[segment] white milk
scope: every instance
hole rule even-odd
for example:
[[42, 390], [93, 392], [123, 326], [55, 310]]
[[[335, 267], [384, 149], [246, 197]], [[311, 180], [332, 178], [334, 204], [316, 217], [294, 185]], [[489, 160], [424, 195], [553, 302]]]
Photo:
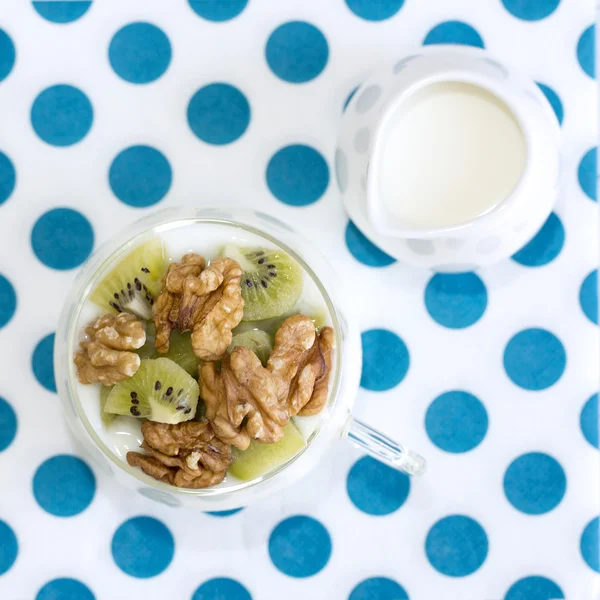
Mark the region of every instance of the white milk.
[[[231, 226], [215, 223], [186, 224], [185, 226], [158, 233], [165, 243], [169, 261], [178, 262], [185, 253], [195, 252], [209, 259], [217, 257], [225, 244], [232, 243], [242, 246], [274, 248], [274, 244], [248, 231]], [[142, 440], [140, 420], [124, 416], [117, 417], [108, 428], [103, 425], [100, 416], [100, 384], [83, 385], [77, 382], [76, 386], [81, 404], [89, 421], [104, 443], [125, 463], [128, 450], [138, 451]], [[306, 312], [310, 315], [316, 314], [323, 315], [327, 323], [331, 325], [331, 318], [325, 302], [316, 285], [308, 275], [304, 272], [304, 289], [294, 312]], [[79, 316], [77, 330], [83, 334], [85, 326], [106, 311], [88, 301], [84, 305]], [[321, 417], [317, 415], [313, 417], [294, 417], [295, 421], [306, 440], [317, 427]], [[231, 485], [238, 480], [228, 475], [226, 481], [219, 485]]]
[[475, 85], [459, 82], [438, 82], [417, 90], [398, 106], [382, 137], [378, 182], [382, 200], [388, 210], [401, 224], [426, 227], [450, 226], [478, 217], [500, 204], [516, 187], [524, 170], [526, 159], [526, 144], [518, 122], [504, 103], [491, 93]]

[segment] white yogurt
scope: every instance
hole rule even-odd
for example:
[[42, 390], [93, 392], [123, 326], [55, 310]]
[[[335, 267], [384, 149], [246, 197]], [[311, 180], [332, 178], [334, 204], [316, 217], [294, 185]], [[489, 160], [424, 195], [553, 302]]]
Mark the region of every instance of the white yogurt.
[[[208, 259], [217, 257], [225, 244], [232, 243], [241, 246], [254, 247], [277, 248], [275, 244], [257, 235], [234, 226], [215, 223], [193, 223], [157, 233], [165, 243], [167, 255], [170, 262], [178, 262], [184, 254], [191, 252], [198, 253]], [[130, 417], [122, 416], [118, 417], [106, 428], [101, 420], [100, 403], [100, 384], [83, 385], [77, 382], [77, 389], [81, 405], [90, 423], [101, 439], [116, 456], [125, 462], [127, 451], [138, 450], [143, 438], [141, 434], [141, 420]], [[292, 313], [303, 313], [322, 316], [327, 324], [331, 324], [331, 318], [324, 300], [314, 281], [304, 271], [304, 283], [303, 292]], [[79, 316], [77, 330], [83, 334], [86, 325], [106, 311], [86, 300]], [[295, 421], [306, 440], [317, 427], [321, 419], [319, 415], [311, 417], [295, 417]], [[219, 485], [230, 485], [237, 482], [234, 477], [228, 475], [226, 481]]]

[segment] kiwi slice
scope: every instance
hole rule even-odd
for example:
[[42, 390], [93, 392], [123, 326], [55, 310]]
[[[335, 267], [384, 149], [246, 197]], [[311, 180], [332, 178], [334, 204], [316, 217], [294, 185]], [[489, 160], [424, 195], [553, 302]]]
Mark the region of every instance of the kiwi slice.
[[264, 331], [256, 329], [253, 329], [233, 336], [232, 342], [228, 350], [230, 353], [236, 346], [243, 346], [248, 348], [254, 352], [265, 367], [273, 347], [273, 341], [270, 335]]
[[285, 315], [270, 319], [255, 321], [242, 321], [237, 327], [233, 329], [233, 333], [234, 337], [239, 334], [245, 333], [251, 331], [260, 330], [266, 332], [273, 339], [286, 317]]
[[108, 397], [112, 390], [113, 386], [106, 386], [102, 385], [100, 392], [100, 405], [101, 419], [104, 426], [107, 427], [113, 422], [117, 415], [109, 413], [105, 411], [105, 407]]
[[130, 312], [143, 319], [148, 320], [152, 318], [152, 305], [156, 296], [160, 293], [162, 285], [161, 280], [166, 267], [165, 250], [161, 240], [155, 238], [137, 247], [118, 263], [99, 284], [91, 294], [90, 299], [96, 304], [104, 308], [110, 308], [118, 312]]
[[273, 339], [285, 319], [296, 314], [306, 314], [312, 320], [315, 325], [315, 329], [319, 332], [321, 328], [329, 324], [329, 319], [324, 309], [315, 309], [309, 306], [304, 306], [301, 304], [297, 304], [294, 309], [281, 316], [269, 319], [258, 321], [242, 321], [233, 331], [234, 336], [248, 331], [261, 330], [267, 333]]
[[224, 249], [222, 254], [237, 261], [243, 269], [241, 284], [243, 298], [245, 302], [243, 320], [252, 321], [268, 319], [282, 315], [293, 308], [302, 292], [303, 286], [303, 275], [301, 267], [288, 255], [280, 250], [257, 248], [242, 248], [229, 244]]
[[229, 473], [240, 480], [248, 481], [258, 477], [290, 459], [306, 446], [306, 442], [294, 423], [290, 421], [284, 428], [284, 437], [278, 442], [271, 444], [264, 444], [253, 440], [247, 450], [241, 452], [233, 447], [234, 461], [229, 469]]
[[169, 358], [143, 359], [139, 368], [134, 376], [115, 385], [108, 397], [104, 408], [106, 412], [122, 415], [126, 415], [164, 423], [175, 424], [192, 419], [195, 415], [198, 402], [199, 392], [198, 383], [183, 369]]
[[164, 355], [157, 352], [154, 344], [155, 334], [155, 329], [153, 324], [148, 324], [146, 343], [139, 349], [135, 352], [143, 359], [154, 359], [162, 357], [170, 359], [176, 363], [192, 376], [197, 379], [199, 360], [193, 352], [191, 341], [191, 332], [186, 332], [182, 333], [176, 329], [172, 331], [169, 342], [169, 349]]

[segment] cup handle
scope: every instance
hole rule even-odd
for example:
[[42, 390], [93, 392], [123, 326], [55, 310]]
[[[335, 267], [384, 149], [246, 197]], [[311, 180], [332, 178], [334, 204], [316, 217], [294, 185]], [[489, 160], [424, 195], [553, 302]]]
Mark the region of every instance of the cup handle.
[[425, 474], [427, 464], [424, 458], [415, 452], [402, 446], [388, 437], [355, 418], [350, 416], [344, 428], [344, 434], [351, 443], [378, 460], [409, 475], [418, 476]]

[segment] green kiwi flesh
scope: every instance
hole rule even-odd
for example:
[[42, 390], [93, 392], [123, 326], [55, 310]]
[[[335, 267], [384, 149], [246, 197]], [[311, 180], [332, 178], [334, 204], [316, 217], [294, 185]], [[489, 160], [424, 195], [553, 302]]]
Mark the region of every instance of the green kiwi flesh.
[[294, 423], [290, 421], [284, 428], [284, 437], [278, 442], [271, 444], [264, 444], [253, 440], [247, 450], [241, 452], [233, 447], [234, 461], [229, 469], [229, 473], [240, 480], [248, 481], [258, 477], [289, 460], [306, 446], [306, 442]]
[[163, 354], [157, 352], [154, 344], [155, 336], [155, 330], [154, 325], [148, 323], [146, 343], [136, 353], [143, 359], [154, 359], [162, 357], [170, 359], [183, 368], [186, 372], [194, 377], [197, 377], [198, 371], [199, 360], [193, 352], [191, 341], [191, 332], [186, 332], [182, 333], [176, 329], [172, 331], [169, 341], [169, 348], [167, 352]]
[[302, 292], [303, 286], [303, 273], [300, 265], [286, 253], [276, 249], [254, 248], [241, 248], [229, 243], [223, 250], [222, 254], [237, 261], [243, 269], [243, 273], [241, 281], [242, 295], [245, 302], [243, 320], [248, 321], [262, 320], [280, 316], [291, 310], [296, 303]]
[[155, 238], [137, 247], [118, 263], [98, 285], [90, 296], [91, 301], [103, 308], [109, 308], [117, 312], [130, 312], [143, 319], [148, 320], [152, 317], [152, 305], [156, 296], [161, 292], [161, 280], [167, 264], [164, 245], [160, 239]]
[[100, 392], [100, 407], [101, 419], [104, 426], [107, 427], [113, 422], [117, 415], [109, 413], [105, 411], [105, 406], [109, 396], [112, 390], [113, 386], [106, 386], [102, 385]]
[[233, 336], [232, 342], [228, 350], [230, 353], [236, 346], [245, 346], [254, 352], [265, 367], [273, 347], [273, 341], [270, 335], [264, 331], [256, 329], [237, 334]]
[[138, 418], [143, 418], [164, 423], [175, 424], [194, 418], [197, 408], [199, 393], [198, 383], [183, 369], [169, 358], [159, 358], [141, 360], [140, 367], [134, 376], [115, 385], [108, 397], [104, 409], [108, 413], [131, 416]]

